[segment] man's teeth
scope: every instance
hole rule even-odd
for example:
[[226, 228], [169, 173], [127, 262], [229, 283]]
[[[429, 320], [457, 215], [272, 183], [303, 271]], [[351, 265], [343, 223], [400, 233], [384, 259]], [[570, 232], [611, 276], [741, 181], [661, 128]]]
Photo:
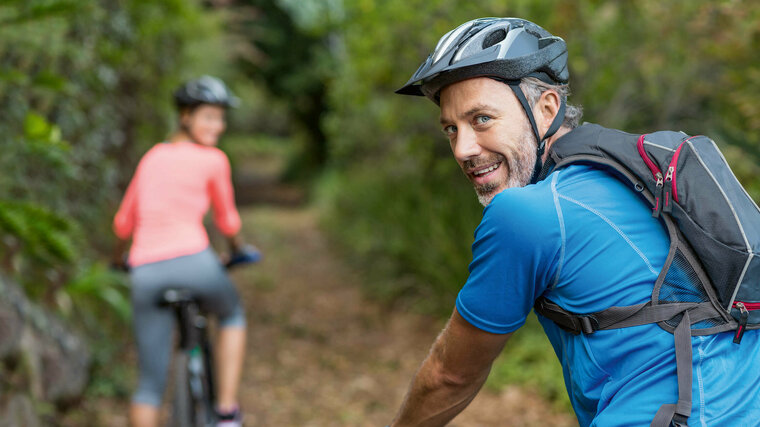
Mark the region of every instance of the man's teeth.
[[499, 166], [498, 162], [497, 164], [493, 165], [488, 168], [483, 169], [478, 171], [473, 172], [473, 175], [478, 176], [488, 173], [498, 168]]

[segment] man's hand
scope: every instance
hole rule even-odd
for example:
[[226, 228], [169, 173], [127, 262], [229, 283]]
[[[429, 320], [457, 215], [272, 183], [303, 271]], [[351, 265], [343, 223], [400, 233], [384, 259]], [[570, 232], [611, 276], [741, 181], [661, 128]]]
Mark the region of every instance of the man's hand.
[[463, 410], [477, 394], [489, 374], [493, 361], [500, 353], [511, 334], [495, 334], [483, 331], [473, 326], [459, 315], [455, 309], [446, 327], [438, 337], [415, 377], [399, 412], [391, 426], [395, 427], [410, 426], [443, 426]]

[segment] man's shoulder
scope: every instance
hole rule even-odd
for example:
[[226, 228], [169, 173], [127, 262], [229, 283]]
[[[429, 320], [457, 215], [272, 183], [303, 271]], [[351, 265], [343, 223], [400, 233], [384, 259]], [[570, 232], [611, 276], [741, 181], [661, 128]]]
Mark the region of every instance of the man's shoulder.
[[549, 232], [558, 225], [557, 213], [551, 187], [542, 182], [524, 187], [507, 189], [496, 195], [484, 210], [480, 228], [489, 230], [499, 233], [506, 233], [513, 238], [517, 238], [521, 235], [528, 239], [543, 233]]
[[552, 199], [556, 196], [559, 190], [589, 190], [598, 185], [604, 186], [619, 182], [614, 171], [602, 165], [580, 164], [570, 164], [552, 172], [544, 179], [535, 184], [528, 185], [524, 187], [504, 190], [493, 199], [492, 204], [501, 205], [510, 205], [519, 204], [525, 211], [534, 208], [542, 208], [548, 203], [552, 203]]
[[496, 214], [508, 214], [512, 215], [523, 214], [529, 215], [534, 212], [542, 210], [552, 203], [552, 189], [550, 183], [542, 180], [541, 182], [523, 187], [511, 188], [504, 190], [495, 196], [489, 205], [484, 209], [484, 215], [489, 213]]
[[561, 199], [586, 201], [593, 206], [598, 198], [622, 200], [636, 197], [621, 180], [614, 176], [614, 171], [604, 167], [581, 164], [573, 164], [552, 172], [545, 180], [524, 187], [507, 189], [496, 195], [485, 209], [483, 215], [483, 222], [498, 222], [500, 227], [508, 227], [512, 228], [528, 226], [539, 227], [548, 227], [559, 223], [558, 212]]
[[577, 163], [565, 166], [551, 173], [545, 180], [549, 182], [553, 192], [563, 194], [589, 194], [591, 195], [608, 192], [629, 191], [620, 174], [610, 167], [599, 164], [589, 164]]

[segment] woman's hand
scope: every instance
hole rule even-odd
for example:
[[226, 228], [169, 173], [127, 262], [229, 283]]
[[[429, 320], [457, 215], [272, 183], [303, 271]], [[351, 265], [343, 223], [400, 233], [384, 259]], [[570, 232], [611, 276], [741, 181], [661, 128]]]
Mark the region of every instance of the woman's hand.
[[129, 245], [129, 240], [118, 239], [114, 246], [111, 258], [110, 267], [115, 270], [128, 271], [129, 267], [126, 258], [126, 250]]

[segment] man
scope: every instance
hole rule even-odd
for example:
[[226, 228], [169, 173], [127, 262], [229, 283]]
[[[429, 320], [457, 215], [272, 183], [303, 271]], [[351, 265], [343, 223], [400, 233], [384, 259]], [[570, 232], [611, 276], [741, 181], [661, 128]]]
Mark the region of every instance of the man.
[[[608, 170], [579, 163], [554, 170], [544, 180], [537, 180], [548, 151], [559, 139], [583, 134], [589, 126], [578, 126], [582, 110], [565, 104], [568, 91], [567, 51], [564, 41], [531, 22], [514, 18], [487, 18], [467, 22], [442, 37], [435, 50], [398, 94], [424, 95], [441, 106], [440, 127], [449, 138], [454, 157], [475, 188], [479, 200], [485, 207], [482, 220], [476, 231], [469, 277], [458, 296], [454, 312], [415, 377], [393, 426], [437, 426], [446, 424], [469, 404], [487, 378], [492, 363], [516, 329], [522, 326], [536, 300], [542, 295], [573, 313], [593, 313], [615, 306], [628, 306], [650, 301], [656, 279], [668, 256], [669, 236], [642, 197], [625, 186]], [[654, 324], [572, 335], [541, 315], [539, 319], [561, 362], [570, 399], [581, 426], [650, 425], [663, 404], [675, 402], [679, 396], [673, 335]], [[740, 346], [732, 344], [732, 332], [692, 337], [693, 379], [688, 425], [760, 425], [760, 333], [748, 330]]]

